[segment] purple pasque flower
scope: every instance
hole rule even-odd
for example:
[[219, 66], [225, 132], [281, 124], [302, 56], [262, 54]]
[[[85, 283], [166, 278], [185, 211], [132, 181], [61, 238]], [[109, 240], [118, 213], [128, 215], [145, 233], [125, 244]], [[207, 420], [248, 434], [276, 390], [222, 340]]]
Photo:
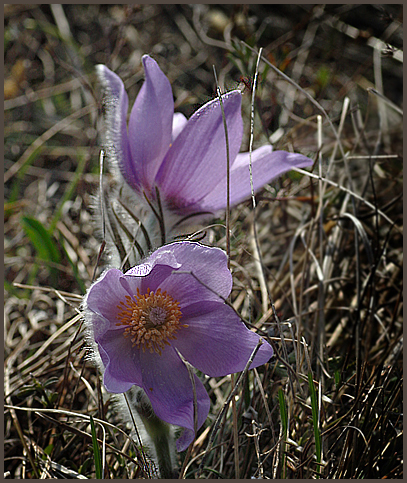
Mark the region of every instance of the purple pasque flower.
[[[133, 384], [143, 388], [149, 399], [156, 415], [165, 422], [186, 428], [177, 443], [177, 451], [182, 451], [194, 440], [194, 394], [189, 372], [182, 358], [204, 373], [212, 377], [223, 376], [243, 370], [260, 337], [246, 327], [231, 307], [224, 303], [232, 289], [232, 276], [227, 267], [227, 256], [221, 249], [208, 247], [192, 242], [177, 242], [159, 248], [141, 264], [124, 273], [116, 269], [108, 269], [90, 288], [85, 299], [85, 318], [90, 334], [91, 341], [95, 343], [104, 367], [103, 383], [109, 392], [120, 393], [129, 390]], [[207, 392], [198, 377], [194, 374], [197, 403], [197, 420], [198, 428], [202, 426], [209, 412], [210, 402]], [[249, 368], [254, 368], [267, 362], [273, 354], [271, 346], [264, 341]]]
[[[215, 213], [226, 208], [227, 193], [226, 144], [221, 106], [218, 99], [211, 100], [195, 112], [188, 121], [181, 113], [174, 114], [174, 103], [170, 82], [153, 59], [146, 55], [142, 59], [145, 72], [145, 80], [136, 99], [127, 124], [128, 98], [122, 80], [104, 65], [97, 65], [98, 75], [108, 96], [106, 144], [108, 152], [117, 163], [123, 177], [130, 187], [141, 196], [147, 196], [151, 202], [156, 198], [157, 188], [163, 208], [182, 217], [192, 214]], [[228, 133], [230, 160], [230, 205], [234, 205], [249, 197], [251, 193], [249, 170], [249, 153], [239, 153], [243, 132], [243, 124], [241, 114], [241, 91], [233, 90], [222, 96]], [[273, 151], [271, 144], [252, 151], [253, 190], [257, 191], [273, 179], [295, 167], [300, 168], [312, 165], [313, 161], [304, 155], [282, 151]]]

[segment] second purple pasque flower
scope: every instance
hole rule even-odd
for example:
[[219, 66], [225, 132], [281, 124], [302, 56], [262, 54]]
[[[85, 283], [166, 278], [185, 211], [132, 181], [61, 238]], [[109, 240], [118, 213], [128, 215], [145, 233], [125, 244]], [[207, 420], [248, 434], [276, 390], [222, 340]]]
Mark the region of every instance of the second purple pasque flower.
[[[134, 192], [153, 201], [156, 197], [156, 188], [164, 208], [180, 217], [207, 212], [215, 213], [226, 208], [226, 141], [221, 107], [218, 99], [210, 101], [200, 108], [187, 120], [183, 114], [174, 112], [174, 103], [170, 82], [153, 59], [146, 54], [142, 59], [145, 72], [145, 81], [140, 90], [127, 121], [128, 107], [128, 97], [121, 79], [104, 65], [97, 65], [98, 75], [108, 97], [106, 140], [109, 155], [117, 164], [124, 179]], [[222, 97], [229, 139], [230, 165], [230, 205], [235, 205], [251, 195], [249, 171], [249, 153], [239, 153], [243, 134], [243, 124], [241, 114], [241, 92], [233, 89]], [[265, 145], [252, 152], [253, 189], [257, 191], [275, 178], [295, 167], [300, 168], [312, 165], [313, 161], [304, 155], [282, 151], [273, 151], [272, 145]]]

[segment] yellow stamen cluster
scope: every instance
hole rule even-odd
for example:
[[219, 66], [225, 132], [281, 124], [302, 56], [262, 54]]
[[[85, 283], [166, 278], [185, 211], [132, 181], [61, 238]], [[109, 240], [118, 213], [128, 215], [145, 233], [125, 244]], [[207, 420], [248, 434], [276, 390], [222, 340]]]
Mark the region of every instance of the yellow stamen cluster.
[[130, 337], [133, 345], [138, 348], [142, 347], [143, 353], [146, 349], [153, 353], [154, 351], [160, 354], [165, 345], [170, 345], [168, 339], [176, 339], [174, 334], [182, 327], [189, 327], [185, 324], [180, 324], [180, 320], [182, 315], [178, 302], [165, 292], [162, 292], [160, 288], [155, 292], [147, 288], [147, 294], [141, 295], [138, 288], [136, 297], [125, 296], [127, 302], [121, 301], [117, 307], [120, 311], [117, 316], [119, 321], [116, 325], [121, 325], [126, 326], [124, 333], [124, 337]]

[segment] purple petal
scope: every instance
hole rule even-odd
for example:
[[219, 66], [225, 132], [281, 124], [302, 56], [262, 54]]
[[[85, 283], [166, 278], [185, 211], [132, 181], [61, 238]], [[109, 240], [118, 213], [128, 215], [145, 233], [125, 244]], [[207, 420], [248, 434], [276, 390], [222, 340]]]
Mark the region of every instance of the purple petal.
[[[227, 257], [224, 251], [218, 248], [204, 246], [198, 243], [185, 241], [173, 243], [157, 249], [149, 259], [149, 263], [154, 263], [158, 258], [163, 265], [164, 263], [164, 257], [171, 255], [177, 263], [177, 268], [172, 261], [172, 266], [178, 269], [159, 286], [164, 290], [167, 290], [169, 294], [172, 286], [182, 296], [180, 287], [181, 285], [187, 289], [186, 284], [196, 282], [193, 287], [194, 291], [198, 284], [202, 294], [206, 292], [208, 287], [216, 294], [215, 299], [219, 298], [218, 296], [225, 298], [229, 296], [232, 286], [232, 277], [227, 265]], [[177, 272], [192, 272], [193, 276], [187, 273], [186, 274], [176, 273]]]
[[[143, 294], [147, 293], [148, 289], [155, 292], [162, 282], [170, 276], [173, 271], [172, 266], [156, 264], [147, 276], [140, 278], [138, 278], [133, 275], [129, 275], [129, 271], [122, 277], [120, 281], [122, 285], [127, 291], [133, 295], [137, 295], [137, 288], [139, 288], [141, 293]], [[137, 283], [135, 283], [135, 279], [137, 279]]]
[[137, 97], [131, 112], [129, 124], [129, 141], [133, 162], [144, 189], [148, 190], [152, 188], [155, 176], [164, 157], [171, 144], [174, 107], [172, 91], [170, 83], [157, 64], [153, 59], [146, 55], [142, 57], [145, 73], [145, 81]]
[[179, 135], [182, 130], [187, 122], [187, 118], [181, 113], [175, 113], [173, 118], [172, 133], [172, 142], [174, 142], [175, 138]]
[[[259, 336], [246, 328], [234, 311], [227, 305], [215, 302], [204, 302], [195, 304], [186, 308], [183, 312], [182, 323], [188, 324], [188, 328], [183, 329], [177, 333], [177, 338], [173, 343], [186, 360], [199, 370], [212, 377], [217, 377], [237, 372], [242, 371], [246, 365], [259, 340]], [[254, 368], [267, 362], [274, 353], [271, 347], [265, 340], [257, 353], [250, 367]]]
[[[91, 335], [94, 340], [97, 341], [105, 334], [108, 332], [115, 331], [122, 329], [122, 327], [116, 325], [117, 319], [115, 318], [108, 319], [89, 310], [85, 311], [85, 316], [87, 324], [87, 329], [91, 331]], [[117, 308], [116, 311], [117, 314]]]
[[175, 255], [177, 248], [176, 246], [182, 243], [173, 243], [159, 248], [152, 253], [149, 257], [147, 257], [143, 263], [137, 266], [130, 269], [125, 275], [146, 276], [153, 269], [155, 265], [167, 265], [175, 269], [180, 267], [181, 263], [177, 259]]
[[[138, 286], [142, 294], [146, 293], [148, 289], [155, 291], [160, 284], [171, 274], [173, 270], [181, 267], [181, 265], [176, 259], [171, 248], [171, 245], [167, 245], [156, 250], [142, 263], [130, 269], [121, 277], [120, 282], [125, 290], [132, 294], [135, 294]], [[135, 279], [139, 280], [135, 285], [134, 281]]]
[[[194, 113], [176, 139], [167, 154], [158, 172], [156, 180], [159, 187], [167, 202], [176, 208], [183, 209], [196, 202], [213, 190], [214, 183], [226, 176], [226, 146], [224, 126], [219, 100], [216, 99], [207, 103]], [[231, 163], [239, 152], [242, 137], [243, 127], [241, 115], [241, 95], [239, 91], [233, 91], [223, 96], [223, 103], [228, 131], [230, 157]]]
[[167, 292], [178, 303], [182, 313], [183, 313], [185, 307], [198, 302], [204, 302], [214, 301], [223, 303], [224, 299], [221, 298], [216, 290], [209, 289], [193, 276], [189, 273], [179, 273], [175, 272], [164, 281], [158, 285], [163, 292]]
[[96, 65], [96, 71], [99, 79], [106, 92], [106, 141], [107, 155], [117, 163], [123, 176], [131, 187], [138, 189], [140, 181], [131, 159], [130, 149], [128, 140], [127, 127], [128, 97], [121, 79], [104, 65]]
[[[150, 400], [154, 411], [157, 416], [166, 422], [186, 428], [186, 432], [177, 443], [177, 451], [184, 451], [192, 441], [194, 436], [194, 423], [193, 388], [187, 368], [172, 347], [166, 347], [164, 351], [159, 355], [155, 353], [146, 352], [140, 354], [142, 367], [143, 383], [143, 388]], [[210, 405], [209, 397], [200, 380], [194, 375], [197, 398], [197, 404], [198, 428], [202, 426], [208, 414]]]
[[[147, 293], [147, 289], [154, 291], [170, 276], [174, 269], [180, 268], [181, 264], [176, 259], [171, 249], [171, 245], [164, 247], [162, 247], [155, 251], [141, 264], [131, 268], [121, 277], [120, 282], [125, 289], [130, 293], [135, 295], [138, 287], [139, 287], [142, 294]], [[135, 278], [138, 280], [136, 284], [134, 282]]]
[[[277, 177], [290, 170], [294, 167], [301, 168], [309, 166], [313, 164], [312, 160], [304, 155], [282, 151], [272, 151], [272, 146], [268, 145], [259, 148], [252, 152], [252, 170], [254, 191], [257, 191]], [[230, 202], [231, 206], [235, 205], [251, 196], [251, 190], [249, 166], [249, 153], [239, 153], [232, 166], [230, 177], [230, 185], [231, 189]], [[201, 209], [208, 211], [217, 211], [226, 208], [226, 180], [222, 180], [213, 189], [200, 203]]]
[[[120, 283], [122, 287], [128, 294], [136, 295], [138, 286], [142, 294], [147, 293], [147, 289], [155, 291], [159, 288], [169, 294], [179, 303], [181, 308], [201, 300], [222, 300], [229, 295], [232, 287], [232, 276], [227, 267], [227, 256], [220, 248], [206, 247], [197, 243], [184, 241], [173, 243], [159, 248], [139, 266], [134, 267], [120, 277]], [[136, 285], [133, 280], [137, 280]]]
[[133, 347], [130, 338], [124, 336], [124, 327], [119, 331], [109, 331], [97, 340], [100, 355], [105, 366], [103, 381], [107, 391], [114, 393], [121, 393], [127, 391], [134, 384], [142, 386], [142, 375], [140, 361], [140, 351]]
[[134, 292], [125, 289], [119, 281], [123, 275], [121, 271], [116, 269], [110, 269], [105, 272], [102, 275], [90, 288], [85, 299], [85, 310], [92, 312], [91, 318], [95, 340], [108, 330], [116, 330], [117, 315], [119, 311], [117, 307], [121, 301], [126, 302], [126, 296], [131, 295], [137, 291], [138, 282], [135, 282]]

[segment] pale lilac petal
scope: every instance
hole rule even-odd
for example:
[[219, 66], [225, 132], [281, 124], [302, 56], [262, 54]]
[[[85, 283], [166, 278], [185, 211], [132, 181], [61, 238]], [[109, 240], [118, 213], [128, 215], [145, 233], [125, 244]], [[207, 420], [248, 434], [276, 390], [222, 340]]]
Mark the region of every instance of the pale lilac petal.
[[[147, 351], [140, 354], [143, 379], [143, 388], [149, 398], [156, 416], [169, 423], [186, 428], [187, 434], [182, 436], [177, 447], [178, 451], [183, 451], [193, 439], [194, 433], [194, 427], [193, 386], [187, 369], [174, 349], [169, 346], [162, 351], [161, 356]], [[197, 428], [201, 427], [208, 415], [210, 404], [209, 396], [199, 379], [195, 375], [195, 382], [197, 398]]]
[[[160, 248], [152, 253], [144, 262], [128, 270], [121, 279], [120, 282], [125, 289], [135, 295], [138, 286], [142, 294], [147, 293], [147, 288], [154, 292], [162, 282], [171, 274], [173, 270], [181, 267], [181, 265], [176, 259], [171, 248], [171, 244]], [[138, 280], [137, 285], [134, 284], [134, 279]]]
[[[163, 280], [163, 285], [162, 290], [169, 290], [170, 278], [175, 290], [181, 284], [185, 285], [191, 283], [195, 280], [202, 289], [202, 293], [206, 292], [205, 287], [208, 287], [218, 296], [225, 298], [229, 296], [232, 286], [232, 277], [227, 265], [227, 257], [225, 252], [219, 248], [207, 247], [198, 243], [185, 241], [173, 243], [156, 250], [149, 259], [149, 263], [155, 263], [158, 259], [162, 265], [165, 259], [169, 261], [172, 256], [174, 261], [167, 263], [181, 272], [186, 272], [187, 274], [176, 274], [177, 270], [167, 279]], [[193, 273], [193, 276], [188, 275], [189, 271]], [[178, 264], [176, 268], [175, 262]]]
[[187, 122], [187, 118], [181, 113], [175, 113], [173, 118], [172, 133], [172, 142], [174, 142], [175, 138], [179, 135], [182, 130]]
[[145, 81], [139, 92], [131, 112], [129, 124], [129, 140], [132, 157], [135, 168], [144, 189], [151, 190], [154, 178], [165, 155], [170, 146], [172, 138], [172, 126], [174, 111], [174, 105], [172, 91], [170, 83], [155, 61], [148, 56], [143, 56], [142, 60], [145, 72]]
[[156, 265], [171, 267], [173, 269], [179, 268], [181, 265], [176, 259], [171, 249], [169, 244], [169, 246], [160, 248], [154, 252], [142, 263], [136, 266], [129, 269], [123, 276], [130, 281], [135, 277], [147, 277], [152, 271]]
[[[188, 273], [179, 273], [175, 272], [159, 284], [158, 288], [170, 295], [179, 305], [182, 313], [184, 308], [199, 301], [204, 301], [204, 303], [211, 301], [220, 302], [224, 301], [216, 290], [209, 289], [203, 285], [200, 280], [198, 280]], [[231, 280], [231, 276], [226, 281], [226, 285]], [[145, 282], [145, 286], [149, 283]], [[219, 285], [223, 288], [222, 284]]]
[[[182, 323], [188, 324], [188, 328], [184, 328], [177, 333], [177, 338], [173, 343], [186, 360], [199, 370], [212, 377], [218, 377], [243, 370], [259, 340], [259, 336], [247, 328], [233, 310], [227, 305], [214, 302], [202, 302], [190, 306], [184, 309]], [[265, 341], [258, 351], [250, 367], [254, 368], [267, 362], [273, 356], [273, 349]]]
[[98, 314], [96, 314], [88, 309], [85, 313], [86, 322], [91, 331], [93, 339], [96, 341], [105, 334], [109, 331], [114, 331], [122, 329], [122, 327], [116, 325], [117, 321], [116, 316], [118, 309], [117, 308], [111, 312], [115, 312], [115, 315], [108, 319]]
[[120, 331], [109, 331], [97, 340], [100, 355], [105, 366], [105, 370], [103, 378], [103, 383], [108, 391], [114, 393], [121, 393], [127, 391], [134, 384], [142, 386], [142, 375], [140, 361], [140, 351], [132, 345], [130, 338], [124, 336], [124, 328], [122, 327]]
[[128, 140], [127, 127], [128, 97], [121, 79], [104, 65], [96, 65], [96, 71], [99, 79], [105, 92], [106, 128], [105, 140], [107, 156], [117, 164], [123, 176], [131, 187], [138, 189], [140, 181], [134, 165], [131, 159], [130, 149]]
[[[136, 277], [132, 275], [128, 275], [128, 272], [122, 277], [120, 281], [123, 287], [129, 292], [134, 295], [137, 295], [137, 287], [139, 288], [141, 294], [146, 294], [148, 291], [148, 289], [155, 292], [160, 285], [164, 280], [170, 276], [174, 269], [171, 266], [158, 264], [153, 267], [151, 271], [147, 276], [143, 277]], [[135, 285], [135, 280], [138, 282]]]
[[[168, 152], [161, 166], [156, 178], [157, 184], [169, 205], [180, 210], [185, 209], [199, 200], [213, 190], [214, 181], [226, 177], [226, 146], [224, 124], [219, 100], [216, 99], [207, 103], [192, 115]], [[227, 124], [230, 158], [231, 162], [239, 152], [243, 130], [243, 125], [241, 115], [241, 94], [238, 90], [223, 95], [223, 103]]]
[[[293, 168], [302, 168], [313, 165], [313, 161], [309, 158], [300, 154], [283, 151], [273, 151], [271, 145], [266, 145], [257, 149], [252, 152], [252, 173], [254, 192], [256, 192], [277, 177]], [[239, 153], [232, 166], [230, 177], [230, 206], [235, 205], [251, 196], [251, 190], [249, 166], [249, 153]], [[209, 211], [218, 211], [226, 208], [226, 178], [213, 187], [213, 189], [199, 204], [202, 210]]]
[[85, 299], [84, 304], [90, 312], [91, 321], [95, 339], [96, 339], [108, 330], [116, 330], [117, 315], [119, 311], [118, 306], [121, 301], [126, 302], [126, 297], [135, 293], [139, 282], [136, 281], [131, 291], [126, 290], [121, 283], [121, 279], [123, 275], [121, 271], [117, 269], [109, 269], [103, 273], [101, 277], [90, 287]]
[[[227, 267], [227, 258], [225, 252], [218, 248], [206, 247], [195, 242], [176, 242], [157, 249], [144, 263], [137, 267], [133, 267], [120, 278], [120, 284], [130, 295], [136, 295], [137, 286], [144, 295], [148, 290], [155, 291], [159, 288], [164, 291], [180, 304], [181, 309], [200, 300], [209, 300], [222, 301], [229, 295], [232, 287], [232, 276]], [[134, 280], [138, 281], [135, 286]]]

